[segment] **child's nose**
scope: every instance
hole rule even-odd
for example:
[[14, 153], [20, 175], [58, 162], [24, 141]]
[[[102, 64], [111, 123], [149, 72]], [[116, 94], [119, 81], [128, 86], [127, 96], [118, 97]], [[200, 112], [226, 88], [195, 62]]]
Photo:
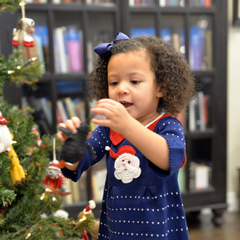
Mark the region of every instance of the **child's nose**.
[[129, 90], [127, 83], [123, 82], [122, 81], [119, 85], [118, 89], [118, 93], [121, 94], [126, 94], [130, 91]]

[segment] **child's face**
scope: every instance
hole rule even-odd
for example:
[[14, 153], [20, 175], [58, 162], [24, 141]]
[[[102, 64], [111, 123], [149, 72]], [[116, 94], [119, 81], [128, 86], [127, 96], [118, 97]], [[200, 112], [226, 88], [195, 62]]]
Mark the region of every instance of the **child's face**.
[[108, 88], [109, 98], [119, 102], [123, 104], [128, 112], [132, 117], [136, 119], [144, 125], [148, 124], [152, 121], [158, 116], [157, 109], [159, 98], [162, 97], [162, 92], [160, 92], [160, 87], [156, 87], [155, 77], [155, 73], [151, 69], [150, 62], [150, 58], [145, 49], [141, 49], [141, 50], [133, 52], [125, 53], [121, 53], [111, 56], [108, 65]]

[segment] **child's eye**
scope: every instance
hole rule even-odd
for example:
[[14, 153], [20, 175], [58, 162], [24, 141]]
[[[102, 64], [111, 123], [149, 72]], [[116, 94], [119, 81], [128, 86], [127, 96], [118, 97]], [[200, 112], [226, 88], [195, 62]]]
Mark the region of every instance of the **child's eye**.
[[133, 84], [137, 84], [141, 82], [138, 80], [131, 80], [132, 85]]
[[119, 83], [116, 81], [112, 82], [110, 82], [109, 85], [114, 86], [115, 86]]

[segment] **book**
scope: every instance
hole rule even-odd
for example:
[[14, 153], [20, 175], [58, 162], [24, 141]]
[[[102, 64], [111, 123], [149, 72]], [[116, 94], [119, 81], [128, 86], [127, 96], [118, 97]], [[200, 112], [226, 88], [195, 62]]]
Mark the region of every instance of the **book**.
[[92, 175], [92, 181], [93, 197], [95, 201], [101, 201], [103, 196], [104, 187], [105, 185], [105, 181], [107, 173], [107, 171], [105, 168], [100, 170], [95, 171]]
[[178, 176], [178, 182], [181, 193], [182, 192], [186, 190], [185, 183], [185, 168], [186, 168], [184, 165], [183, 167], [179, 169]]
[[189, 131], [195, 131], [196, 129], [196, 125], [195, 112], [195, 108], [196, 104], [197, 104], [195, 99], [194, 99], [190, 102], [189, 107]]
[[200, 90], [197, 94], [198, 99], [198, 103], [199, 117], [199, 122], [200, 130], [203, 131], [206, 129], [205, 118], [204, 103], [204, 93], [201, 91]]
[[57, 67], [56, 72], [61, 73], [67, 73], [68, 69], [67, 68], [67, 57], [65, 53], [64, 36], [64, 32], [66, 31], [66, 27], [59, 27], [54, 29], [55, 40], [55, 44], [54, 47], [57, 59], [55, 58], [54, 60], [58, 62], [58, 66]]
[[201, 70], [202, 68], [203, 53], [204, 41], [205, 30], [202, 28], [198, 26], [192, 26], [190, 29], [190, 58], [189, 60], [191, 69], [196, 70]]
[[83, 69], [83, 46], [82, 48], [83, 42], [83, 35], [82, 30], [78, 29], [78, 27], [74, 26], [69, 26], [67, 30], [67, 46], [69, 57], [70, 64], [70, 68], [72, 72], [82, 71]]
[[161, 7], [165, 7], [166, 5], [166, 1], [164, 0], [159, 0], [159, 4]]
[[183, 109], [177, 116], [177, 118], [181, 123], [184, 129], [185, 129], [185, 111], [187, 110]]
[[79, 186], [78, 182], [75, 182], [71, 181], [72, 196], [73, 203], [74, 202], [79, 202], [81, 200], [80, 195]]
[[205, 5], [203, 6], [207, 7], [211, 7], [211, 0], [205, 0]]
[[77, 98], [75, 99], [74, 100], [76, 109], [77, 115], [83, 123], [84, 122], [86, 121], [86, 115], [85, 102], [78, 98]]
[[189, 189], [194, 191], [195, 190], [199, 191], [202, 190], [209, 188], [211, 184], [212, 167], [208, 165], [210, 164], [209, 163], [203, 160], [202, 161], [196, 162], [190, 162], [189, 165]]
[[186, 54], [185, 45], [185, 30], [183, 29], [181, 29], [180, 34], [180, 52], [183, 58], [185, 59], [186, 57], [185, 52]]
[[63, 107], [63, 102], [61, 100], [57, 100], [57, 108], [60, 113], [61, 117], [63, 123], [65, 123], [65, 122], [68, 118], [66, 113], [65, 110], [64, 105]]
[[33, 37], [35, 45], [34, 47], [35, 55], [37, 58], [38, 62], [42, 63], [41, 66], [41, 73], [45, 73], [46, 70], [44, 60], [44, 56], [42, 43], [41, 38], [37, 35], [33, 35]]
[[67, 108], [67, 106], [64, 100], [65, 99], [61, 100], [62, 102], [63, 107], [67, 117], [67, 119], [70, 119], [71, 118], [69, 112]]
[[178, 6], [178, 0], [171, 0], [170, 2], [171, 6]]
[[155, 27], [146, 27], [144, 28], [131, 28], [130, 31], [130, 37], [132, 38], [138, 36], [156, 36], [156, 31]]
[[207, 31], [206, 29], [205, 40], [205, 54], [204, 59], [206, 63], [206, 69], [212, 69], [212, 30], [208, 29]]
[[135, 4], [135, 0], [129, 0], [129, 6], [134, 6]]
[[171, 31], [171, 29], [169, 28], [162, 28], [160, 31], [160, 36], [165, 42], [170, 43], [172, 42]]
[[73, 109], [72, 100], [70, 97], [66, 97], [63, 101], [65, 102], [67, 109], [68, 112], [70, 117], [71, 118], [77, 115], [76, 114], [74, 107]]
[[172, 41], [173, 45], [178, 52], [180, 52], [180, 38], [178, 33], [174, 33], [172, 36]]
[[64, 123], [63, 119], [62, 118], [61, 113], [59, 109], [58, 105], [56, 105], [56, 112], [57, 122], [58, 124], [63, 123]]
[[[71, 185], [71, 180], [67, 178], [66, 177], [64, 182], [66, 186], [68, 191], [73, 193], [72, 184]], [[73, 202], [73, 194], [70, 194], [66, 196], [65, 195], [64, 200], [65, 204], [72, 204]]]
[[[51, 104], [50, 100], [47, 100], [49, 99], [43, 97], [43, 98], [40, 99], [40, 100], [42, 107], [43, 111], [45, 115], [49, 125], [51, 126], [52, 124], [52, 113], [51, 108], [48, 107], [52, 105]], [[49, 102], [50, 104], [47, 103]]]

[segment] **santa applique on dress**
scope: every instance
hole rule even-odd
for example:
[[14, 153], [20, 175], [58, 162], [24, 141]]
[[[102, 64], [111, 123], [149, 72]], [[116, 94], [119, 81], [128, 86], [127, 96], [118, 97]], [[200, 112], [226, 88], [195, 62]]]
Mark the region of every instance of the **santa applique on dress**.
[[120, 147], [117, 153], [116, 153], [111, 149], [108, 147], [106, 147], [106, 150], [109, 150], [109, 153], [112, 158], [115, 159], [114, 168], [115, 168], [114, 175], [116, 179], [120, 180], [124, 183], [129, 183], [140, 176], [141, 174], [140, 161], [138, 157], [136, 156], [136, 152], [134, 148], [128, 145], [123, 145], [125, 146]]

